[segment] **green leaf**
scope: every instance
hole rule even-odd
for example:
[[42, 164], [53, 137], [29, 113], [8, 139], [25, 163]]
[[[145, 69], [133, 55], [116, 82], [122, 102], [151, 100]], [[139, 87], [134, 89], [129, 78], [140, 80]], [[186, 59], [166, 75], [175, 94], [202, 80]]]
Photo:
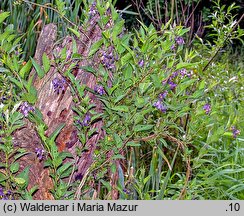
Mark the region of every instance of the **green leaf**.
[[65, 123], [63, 123], [59, 125], [56, 129], [50, 136], [48, 140], [52, 141], [51, 142], [51, 143], [54, 142], [54, 141], [60, 132], [65, 126]]
[[197, 81], [196, 79], [192, 79], [188, 80], [184, 82], [180, 83], [179, 88], [179, 92], [177, 92], [177, 95], [175, 96], [177, 96], [181, 93], [187, 88]]
[[124, 24], [124, 20], [120, 20], [119, 22], [114, 25], [112, 34], [112, 38], [114, 42], [118, 40], [118, 37], [117, 37], [122, 31]]
[[77, 54], [77, 45], [76, 41], [72, 36], [72, 54], [73, 52], [72, 58], [75, 58], [74, 54]]
[[18, 153], [14, 156], [14, 160], [16, 160], [26, 155], [27, 154], [29, 153], [25, 151], [27, 150], [22, 149], [18, 151], [20, 152]]
[[33, 104], [35, 103], [37, 99], [37, 95], [35, 94], [33, 94], [29, 92], [30, 93], [24, 93], [22, 97], [23, 102], [24, 101], [27, 101], [28, 103]]
[[102, 180], [100, 180], [103, 185], [109, 190], [107, 191], [111, 191], [111, 187], [112, 187], [109, 182], [105, 181], [101, 179]]
[[17, 57], [16, 55], [12, 56], [13, 64], [13, 66], [15, 71], [19, 71], [19, 63], [17, 59]]
[[129, 111], [128, 106], [122, 105], [121, 106], [117, 106], [112, 108], [111, 109], [115, 111], [128, 112]]
[[133, 56], [129, 53], [127, 53], [121, 58], [121, 62], [122, 66], [129, 62], [129, 61], [132, 57]]
[[129, 142], [125, 145], [127, 146], [136, 147], [138, 147], [142, 145], [140, 143], [132, 142], [133, 141]]
[[73, 168], [73, 166], [71, 166], [63, 172], [60, 176], [61, 179], [69, 177], [71, 175]]
[[99, 40], [92, 45], [90, 49], [89, 55], [87, 56], [89, 57], [95, 54], [102, 45], [103, 43], [103, 39], [101, 39]]
[[183, 35], [191, 29], [189, 28], [183, 28], [185, 29], [181, 29], [178, 33], [178, 36], [182, 36]]
[[23, 83], [16, 79], [12, 77], [8, 77], [10, 78], [8, 79], [21, 89], [23, 88]]
[[78, 31], [69, 27], [68, 28], [76, 37], [80, 38], [81, 35], [80, 34]]
[[134, 130], [135, 132], [146, 131], [151, 129], [155, 126], [153, 125], [136, 125], [134, 128]]
[[93, 74], [93, 75], [97, 76], [97, 72], [93, 67], [89, 66], [81, 66], [80, 69], [84, 70]]
[[114, 174], [116, 171], [116, 164], [113, 163], [110, 167], [111, 172]]
[[112, 160], [125, 159], [125, 157], [123, 155], [120, 154], [112, 156]]
[[19, 72], [20, 77], [24, 79], [28, 76], [29, 73], [32, 66], [32, 62], [29, 60], [21, 69]]
[[48, 167], [52, 167], [52, 161], [49, 157], [44, 163], [43, 167], [45, 168]]
[[0, 17], [0, 25], [10, 14], [10, 12], [1, 12]]
[[144, 83], [140, 83], [139, 86], [140, 93], [143, 94], [148, 90], [152, 83], [150, 82], [142, 82]]
[[20, 178], [19, 176], [19, 178], [17, 177], [13, 179], [15, 180], [15, 182], [19, 185], [24, 185], [26, 182], [24, 178]]
[[44, 77], [45, 73], [44, 71], [38, 63], [31, 57], [30, 58], [35, 69], [38, 75], [38, 76], [40, 79]]
[[61, 157], [63, 161], [65, 159], [68, 158], [73, 158], [73, 155], [69, 152], [61, 152], [59, 155], [60, 159]]
[[33, 186], [29, 191], [29, 194], [32, 195], [38, 190], [38, 185]]
[[181, 62], [177, 64], [176, 69], [177, 70], [184, 68], [187, 69], [191, 69], [198, 65], [200, 63], [193, 63]]
[[0, 173], [0, 183], [6, 180], [7, 179], [9, 178], [4, 174], [1, 172]]
[[23, 189], [27, 187], [29, 182], [29, 172], [30, 166], [27, 166], [17, 177], [16, 176], [17, 180], [19, 183], [20, 185], [22, 189], [23, 187]]
[[17, 162], [13, 163], [10, 165], [10, 172], [14, 174], [15, 173], [19, 170], [19, 163]]
[[59, 157], [55, 157], [52, 162], [52, 163], [56, 168], [60, 166], [62, 163], [62, 159]]
[[122, 100], [126, 95], [127, 94], [123, 94], [123, 95], [118, 96], [114, 101], [115, 104]]
[[62, 175], [68, 168], [69, 170], [69, 166], [70, 168], [73, 164], [73, 162], [68, 162], [64, 164], [57, 170], [57, 174], [60, 175]]
[[121, 148], [123, 146], [123, 142], [121, 138], [118, 134], [115, 133], [113, 136], [116, 143], [116, 147], [119, 148]]
[[50, 61], [47, 55], [46, 54], [45, 52], [42, 57], [43, 67], [43, 68], [46, 74], [49, 70], [50, 68]]

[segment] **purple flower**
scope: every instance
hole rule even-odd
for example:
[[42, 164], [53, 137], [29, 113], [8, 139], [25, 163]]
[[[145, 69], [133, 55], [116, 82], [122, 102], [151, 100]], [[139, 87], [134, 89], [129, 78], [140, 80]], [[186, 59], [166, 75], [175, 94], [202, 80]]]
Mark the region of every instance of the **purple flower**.
[[35, 148], [35, 152], [37, 156], [40, 161], [43, 159], [45, 151], [44, 150], [39, 148]]
[[110, 46], [110, 49], [106, 50], [108, 51], [103, 51], [102, 54], [101, 58], [101, 62], [103, 65], [104, 66], [108, 69], [112, 69], [115, 68], [115, 60], [118, 60], [118, 55], [115, 55], [114, 57], [113, 50]]
[[178, 45], [182, 45], [185, 44], [183, 37], [176, 37], [175, 40]]
[[96, 6], [96, 2], [93, 2], [91, 6], [88, 14], [91, 16], [97, 15], [95, 14], [97, 13]]
[[34, 108], [26, 102], [23, 102], [20, 107], [19, 109], [22, 114], [26, 117], [27, 117], [29, 112], [32, 111], [34, 111]]
[[192, 71], [188, 72], [187, 71], [184, 67], [183, 69], [182, 69], [179, 71], [181, 75], [181, 77], [182, 77], [188, 76], [190, 79], [193, 73]]
[[171, 81], [169, 81], [168, 83], [170, 86], [171, 91], [172, 90], [176, 88], [175, 87], [177, 86], [177, 84]]
[[65, 90], [65, 87], [67, 83], [65, 79], [62, 77], [61, 79], [59, 78], [55, 78], [52, 80], [52, 84], [54, 89], [54, 93], [55, 91], [58, 95], [60, 90], [63, 91]]
[[168, 93], [167, 89], [166, 91], [165, 91], [161, 93], [160, 93], [158, 97], [161, 102], [167, 95]]
[[101, 95], [105, 94], [106, 93], [103, 87], [104, 86], [98, 85], [96, 85], [94, 89], [95, 92]]
[[171, 78], [174, 78], [178, 76], [179, 72], [177, 71], [176, 71], [172, 73]]
[[124, 187], [123, 191], [125, 194], [130, 195], [131, 193], [131, 191], [125, 188]]
[[172, 50], [172, 51], [176, 49], [176, 45], [174, 44], [173, 44], [170, 49]]
[[5, 194], [3, 197], [2, 195], [2, 200], [8, 200], [8, 198]]
[[144, 60], [143, 59], [138, 62], [139, 67], [143, 67], [144, 65]]
[[180, 70], [180, 73], [183, 78], [186, 74], [187, 76], [187, 72], [185, 68], [184, 68]]
[[0, 196], [4, 196], [3, 188], [0, 187]]
[[238, 137], [236, 136], [240, 134], [240, 130], [236, 129], [235, 125], [234, 127], [233, 125], [231, 129], [232, 129], [233, 138], [234, 138]]
[[167, 109], [167, 107], [163, 105], [161, 101], [159, 100], [153, 104], [153, 106], [164, 113], [166, 113]]
[[90, 114], [87, 113], [84, 118], [82, 122], [79, 120], [78, 119], [78, 124], [79, 124], [83, 127], [88, 126], [88, 125], [91, 120], [91, 118]]
[[209, 114], [211, 111], [211, 105], [207, 103], [207, 104], [204, 105], [203, 108], [204, 109], [206, 114]]

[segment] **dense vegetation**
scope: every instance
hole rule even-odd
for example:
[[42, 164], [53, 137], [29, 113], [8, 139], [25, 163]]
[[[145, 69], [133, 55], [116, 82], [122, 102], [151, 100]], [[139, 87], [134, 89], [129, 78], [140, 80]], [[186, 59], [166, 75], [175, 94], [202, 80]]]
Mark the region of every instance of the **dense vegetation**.
[[[119, 199], [244, 199], [244, 106], [243, 102], [244, 96], [243, 30], [240, 26], [244, 18], [240, 14], [243, 8], [234, 4], [225, 5], [220, 1], [213, 2], [214, 10], [204, 9], [204, 13], [201, 17], [196, 14], [197, 23], [193, 21], [191, 11], [195, 8], [187, 1], [171, 1], [168, 5], [168, 17], [160, 15], [160, 10], [166, 10], [162, 1], [147, 1], [144, 8], [133, 11], [128, 7], [116, 11], [115, 2], [109, 1], [51, 1], [35, 1], [19, 0], [17, 1], [1, 1], [0, 27], [0, 199], [32, 199], [39, 187], [28, 188], [28, 168], [20, 167], [19, 160], [29, 152], [14, 145], [14, 134], [29, 122], [33, 123], [35, 129], [42, 142], [42, 148], [36, 149], [36, 156], [49, 171], [54, 186], [52, 192], [54, 199], [113, 199], [111, 191], [117, 190]], [[63, 62], [67, 56], [66, 49], [53, 61], [44, 54], [42, 67], [35, 61], [34, 56], [38, 35], [45, 24], [52, 22], [57, 23], [59, 40], [69, 34], [74, 38], [81, 36], [77, 26], [86, 27], [97, 13], [101, 18], [97, 24], [104, 30], [100, 39], [91, 46], [88, 58], [99, 56], [97, 67], [86, 65], [83, 69], [97, 76], [97, 84], [93, 90], [77, 81], [68, 68], [63, 75], [63, 79], [52, 79], [52, 90], [58, 94], [62, 93], [68, 79], [73, 98], [74, 124], [78, 131], [79, 141], [83, 147], [77, 147], [76, 156], [58, 151], [54, 141], [65, 125], [61, 125], [49, 138], [45, 133], [47, 129], [41, 112], [36, 106], [38, 95], [33, 83], [32, 68], [41, 80], [54, 64], [62, 72]], [[84, 147], [87, 141], [95, 132], [91, 125], [102, 118], [104, 135], [99, 141], [93, 156], [93, 163], [84, 176], [72, 181], [67, 181], [76, 168], [76, 157], [87, 150]], [[98, 113], [87, 92], [95, 95], [103, 105], [103, 113]], [[75, 63], [72, 67], [82, 58], [74, 45], [72, 59]], [[185, 17], [176, 9], [181, 3], [188, 12]], [[117, 173], [116, 183], [111, 183], [112, 174]], [[107, 29], [107, 23], [111, 20], [112, 25]], [[132, 2], [135, 9], [137, 0]], [[200, 1], [193, 1], [197, 5]], [[118, 0], [117, 5], [121, 7]]]

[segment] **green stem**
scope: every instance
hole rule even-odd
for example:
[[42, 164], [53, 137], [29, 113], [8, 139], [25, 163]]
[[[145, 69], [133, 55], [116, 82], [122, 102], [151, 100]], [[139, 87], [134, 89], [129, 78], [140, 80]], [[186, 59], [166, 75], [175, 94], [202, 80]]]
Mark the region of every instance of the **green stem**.
[[173, 22], [174, 16], [174, 2], [175, 4], [174, 0], [171, 0], [171, 22]]
[[[76, 24], [71, 21], [65, 16], [62, 14], [56, 9], [52, 7], [46, 5], [42, 5], [37, 3], [31, 2], [27, 0], [23, 0], [23, 2], [34, 5], [40, 7], [41, 7], [52, 10], [57, 13], [57, 14], [71, 25], [75, 27], [78, 27]], [[87, 39], [91, 40], [90, 39], [87, 34], [83, 31], [81, 31], [87, 38]]]

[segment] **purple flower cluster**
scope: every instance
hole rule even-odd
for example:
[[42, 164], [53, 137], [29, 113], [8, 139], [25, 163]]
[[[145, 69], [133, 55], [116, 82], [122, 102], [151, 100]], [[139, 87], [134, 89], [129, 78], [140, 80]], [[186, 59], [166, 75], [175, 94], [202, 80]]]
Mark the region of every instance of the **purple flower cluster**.
[[171, 90], [174, 90], [175, 89], [177, 85], [174, 80], [178, 75], [181, 75], [181, 79], [182, 78], [186, 76], [188, 76], [190, 78], [192, 74], [192, 72], [188, 72], [184, 67], [183, 69], [173, 72], [168, 79], [162, 81], [162, 85], [164, 85], [168, 84]]
[[167, 107], [162, 103], [163, 102], [159, 100], [152, 105], [159, 110], [164, 113], [166, 113], [167, 109]]
[[29, 106], [28, 102], [23, 102], [20, 107], [19, 109], [22, 114], [26, 117], [27, 117], [29, 112], [34, 111], [34, 109], [30, 104]]
[[129, 189], [125, 188], [124, 187], [123, 191], [125, 194], [130, 195], [131, 193], [131, 191]]
[[234, 138], [238, 137], [236, 136], [240, 134], [240, 130], [239, 130], [234, 126], [232, 126], [231, 131], [232, 129], [233, 138]]
[[185, 68], [182, 69], [178, 72], [180, 73], [182, 78], [186, 76], [189, 76], [187, 77], [191, 78], [193, 72], [191, 71], [188, 72]]
[[143, 67], [144, 65], [144, 60], [142, 58], [138, 63], [139, 68], [140, 67]]
[[177, 85], [177, 84], [172, 81], [172, 77], [168, 78], [170, 79], [164, 80], [162, 81], [162, 85], [164, 85], [168, 84], [171, 90], [175, 89]]
[[100, 95], [102, 96], [103, 95], [106, 93], [103, 87], [104, 86], [98, 85], [97, 84], [94, 88], [94, 91]]
[[177, 84], [172, 81], [168, 81], [168, 83], [170, 87], [171, 90], [174, 90], [176, 88]]
[[7, 192], [4, 192], [2, 187], [0, 187], [0, 194], [1, 200], [9, 200], [11, 195], [12, 195], [12, 193], [9, 189]]
[[4, 196], [4, 193], [2, 188], [0, 186], [0, 196]]
[[160, 93], [158, 97], [160, 101], [161, 101], [166, 98], [167, 94], [168, 96], [168, 91], [167, 90], [165, 91], [161, 93]]
[[98, 12], [96, 8], [96, 2], [93, 2], [91, 6], [88, 14], [91, 16], [93, 16], [97, 14]]
[[179, 37], [181, 36], [175, 38], [175, 42], [179, 45], [181, 45], [185, 44], [185, 42], [183, 38], [184, 37]]
[[89, 113], [87, 113], [84, 118], [83, 121], [78, 120], [77, 123], [78, 121], [78, 125], [79, 124], [83, 127], [89, 126], [87, 125], [90, 123], [91, 119], [91, 117]]
[[204, 105], [203, 108], [204, 109], [206, 114], [209, 114], [211, 111], [211, 105], [207, 103], [207, 104]]
[[102, 51], [101, 57], [101, 61], [102, 65], [108, 69], [114, 69], [115, 67], [115, 61], [118, 60], [118, 56], [114, 56], [113, 49], [114, 48], [111, 48], [106, 51]]
[[52, 84], [54, 89], [54, 93], [55, 91], [58, 95], [61, 90], [62, 93], [65, 89], [66, 84], [67, 86], [67, 82], [62, 76], [61, 80], [60, 78], [55, 78], [52, 80]]
[[41, 161], [43, 159], [45, 151], [44, 150], [39, 148], [35, 148], [35, 152], [37, 156], [37, 158]]

